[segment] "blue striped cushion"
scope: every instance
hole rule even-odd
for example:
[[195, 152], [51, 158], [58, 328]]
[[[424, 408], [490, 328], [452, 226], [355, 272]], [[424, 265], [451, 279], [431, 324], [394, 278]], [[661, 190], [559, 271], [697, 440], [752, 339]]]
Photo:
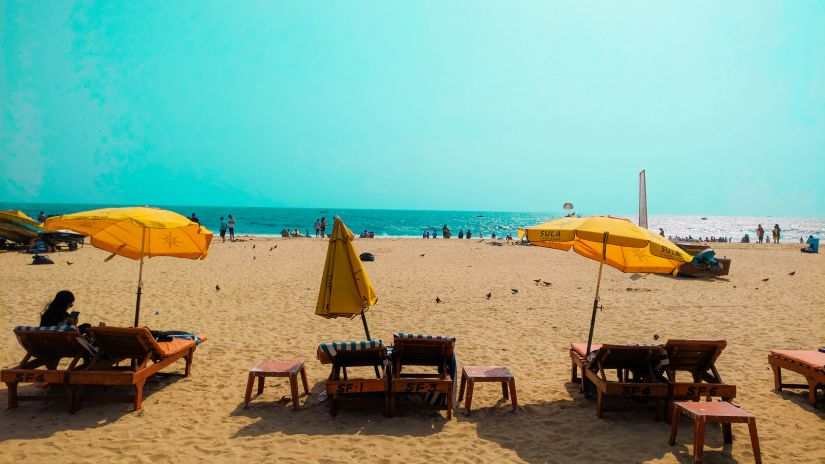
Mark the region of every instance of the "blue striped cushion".
[[78, 330], [77, 326], [71, 325], [62, 325], [60, 326], [18, 326], [13, 329], [15, 331], [55, 331], [59, 332], [64, 331], [76, 331]]
[[335, 342], [323, 343], [319, 345], [319, 349], [331, 357], [335, 357], [338, 351], [352, 351], [363, 350], [373, 348], [379, 348], [384, 346], [383, 341], [381, 340], [374, 340], [370, 341], [361, 341]]
[[422, 334], [407, 333], [403, 333], [400, 332], [393, 335], [398, 338], [409, 339], [418, 339], [441, 340], [448, 340], [455, 341], [457, 338], [450, 336], [437, 336]]

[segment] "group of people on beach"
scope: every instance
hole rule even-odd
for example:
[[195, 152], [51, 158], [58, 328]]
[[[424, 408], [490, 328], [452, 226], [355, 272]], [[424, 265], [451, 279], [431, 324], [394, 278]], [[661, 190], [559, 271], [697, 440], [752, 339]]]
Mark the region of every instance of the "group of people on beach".
[[[766, 243], [770, 243], [770, 239], [765, 239], [765, 231], [761, 224], [759, 224], [756, 230], [757, 240], [758, 243], [763, 243], [763, 239]], [[772, 230], [773, 243], [779, 243], [781, 235], [781, 229], [779, 225], [775, 224]], [[748, 237], [748, 233], [744, 236]]]

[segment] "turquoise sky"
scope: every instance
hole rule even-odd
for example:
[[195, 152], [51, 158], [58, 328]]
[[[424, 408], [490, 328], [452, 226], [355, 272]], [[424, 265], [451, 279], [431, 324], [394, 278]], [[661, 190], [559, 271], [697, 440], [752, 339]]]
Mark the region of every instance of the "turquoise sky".
[[825, 1], [630, 2], [380, 1], [131, 1], [89, 2], [0, 0], [0, 180], [0, 201], [16, 201], [542, 211], [558, 211], [565, 200], [591, 213], [631, 213], [636, 210], [638, 170], [647, 169], [650, 214], [781, 215], [825, 217]]

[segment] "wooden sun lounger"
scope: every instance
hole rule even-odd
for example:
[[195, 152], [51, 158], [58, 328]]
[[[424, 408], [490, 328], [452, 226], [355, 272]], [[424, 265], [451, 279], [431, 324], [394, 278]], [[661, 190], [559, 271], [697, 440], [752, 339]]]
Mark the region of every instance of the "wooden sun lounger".
[[[802, 389], [808, 389], [808, 404], [815, 407], [817, 399], [817, 391], [821, 389], [825, 390], [825, 353], [817, 351], [797, 350], [771, 350], [768, 360], [774, 375], [775, 390], [781, 392], [783, 388]], [[781, 370], [783, 368], [804, 376], [808, 384], [783, 383]]]
[[[326, 383], [326, 392], [328, 396], [329, 409], [330, 415], [337, 415], [337, 409], [359, 409], [365, 407], [383, 407], [385, 416], [389, 414], [389, 377], [386, 373], [390, 368], [384, 364], [387, 357], [387, 347], [382, 344], [376, 347], [354, 350], [338, 350], [335, 356], [330, 356], [319, 347], [317, 353], [319, 361], [323, 364], [332, 364], [332, 368]], [[352, 378], [348, 377], [347, 367], [376, 367], [378, 374], [375, 378], [358, 377]]]
[[[65, 327], [48, 329], [32, 327], [18, 327], [14, 331], [19, 343], [26, 351], [24, 358], [15, 366], [4, 369], [0, 372], [0, 379], [8, 386], [8, 409], [17, 408], [18, 401], [69, 399], [69, 412], [76, 412], [74, 389], [66, 384], [68, 373], [84, 367], [83, 359], [92, 357], [93, 351], [75, 326], [66, 326]], [[18, 387], [19, 383], [36, 383], [52, 385], [66, 385], [66, 395], [18, 395]], [[60, 364], [63, 359], [69, 360], [69, 365], [61, 369]]]
[[[390, 412], [393, 416], [399, 406], [410, 409], [447, 410], [447, 420], [452, 418], [455, 389], [455, 378], [451, 373], [454, 357], [455, 339], [451, 337], [416, 338], [394, 335], [392, 357], [392, 371]], [[436, 372], [424, 373], [405, 373], [404, 368], [410, 366], [436, 367]], [[402, 404], [398, 399], [405, 396], [410, 397], [412, 394], [420, 398], [430, 397], [434, 402], [427, 401], [417, 402], [407, 401]]]
[[[590, 396], [585, 389], [585, 370], [589, 364], [587, 360], [586, 343], [581, 343], [571, 342], [570, 355], [572, 364], [571, 367], [571, 383], [578, 383], [580, 386], [580, 392], [584, 393], [586, 398]], [[602, 345], [594, 343], [591, 346], [591, 352], [599, 350]], [[581, 372], [581, 377], [579, 377], [579, 372]]]
[[[85, 396], [86, 398], [102, 401], [122, 401], [134, 403], [134, 410], [142, 409], [143, 389], [146, 379], [179, 360], [185, 359], [184, 377], [190, 376], [193, 356], [197, 346], [194, 340], [176, 339], [169, 342], [157, 342], [148, 328], [128, 328], [102, 326], [89, 328], [89, 332], [94, 339], [98, 348], [98, 353], [85, 370], [72, 372], [68, 379], [69, 384], [77, 387], [77, 407], [84, 397], [82, 390], [85, 385], [129, 385], [134, 386], [134, 393], [130, 395], [102, 394]], [[206, 340], [206, 336], [198, 334], [202, 342]], [[127, 363], [121, 366], [122, 361]]]
[[[670, 388], [667, 411], [671, 409], [673, 402], [677, 400], [689, 400], [698, 401], [704, 397], [710, 402], [715, 396], [725, 401], [731, 401], [736, 395], [736, 386], [724, 383], [714, 364], [727, 344], [725, 340], [668, 340], [664, 347], [667, 353], [667, 363], [660, 368], [666, 375]], [[680, 371], [687, 372], [692, 376], [692, 382], [678, 381], [675, 374]]]
[[[584, 375], [588, 382], [594, 384], [597, 395], [597, 415], [600, 419], [605, 411], [624, 411], [650, 407], [650, 403], [644, 400], [651, 399], [655, 400], [655, 418], [660, 421], [663, 416], [665, 403], [669, 393], [668, 384], [657, 380], [654, 370], [655, 363], [664, 355], [664, 349], [660, 346], [622, 345], [602, 344], [590, 365], [596, 367], [595, 371], [588, 367], [587, 362], [583, 366]], [[606, 397], [612, 397], [632, 399], [634, 402], [618, 405], [605, 405]], [[608, 378], [608, 370], [616, 370], [615, 379]]]

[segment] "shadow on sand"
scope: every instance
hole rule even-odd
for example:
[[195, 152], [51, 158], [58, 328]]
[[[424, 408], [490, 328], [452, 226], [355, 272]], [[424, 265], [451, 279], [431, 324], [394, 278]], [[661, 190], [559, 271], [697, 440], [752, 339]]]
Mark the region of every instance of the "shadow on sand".
[[[19, 386], [19, 394], [32, 396], [40, 394], [57, 395], [62, 396], [52, 401], [19, 401], [17, 409], [9, 410], [5, 408], [8, 398], [8, 389], [0, 390], [0, 405], [3, 405], [3, 410], [0, 414], [0, 442], [10, 439], [27, 439], [48, 437], [60, 432], [98, 428], [114, 422], [129, 414], [142, 414], [141, 410], [137, 412], [132, 411], [133, 404], [124, 402], [100, 402], [89, 399], [82, 402], [81, 409], [73, 415], [68, 412], [69, 405], [68, 400], [64, 395], [65, 389], [61, 386], [53, 386], [44, 391], [37, 389], [32, 383]], [[184, 378], [180, 375], [172, 373], [162, 373], [149, 378], [145, 385], [143, 402], [147, 406], [152, 404], [152, 395]], [[86, 388], [90, 394], [101, 393], [132, 393], [131, 387], [114, 387], [90, 386]], [[18, 427], [15, 425], [24, 423], [27, 425]]]

